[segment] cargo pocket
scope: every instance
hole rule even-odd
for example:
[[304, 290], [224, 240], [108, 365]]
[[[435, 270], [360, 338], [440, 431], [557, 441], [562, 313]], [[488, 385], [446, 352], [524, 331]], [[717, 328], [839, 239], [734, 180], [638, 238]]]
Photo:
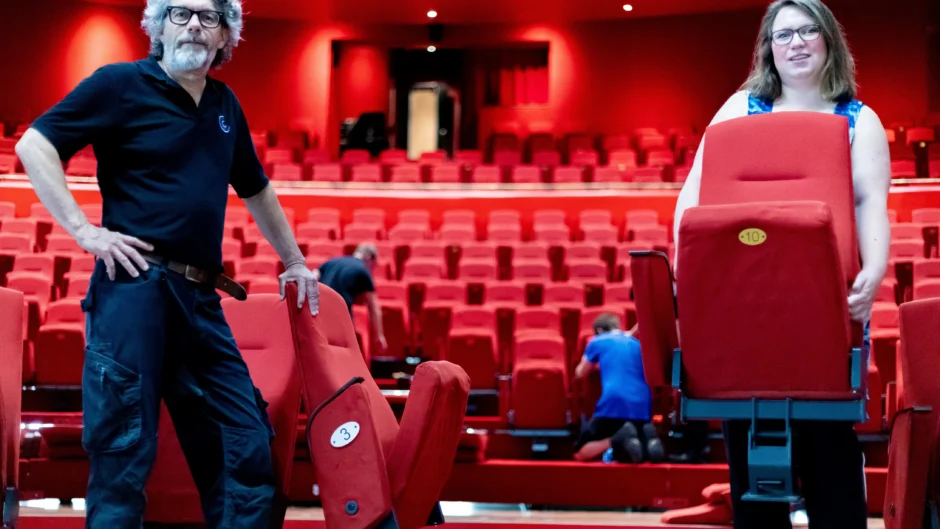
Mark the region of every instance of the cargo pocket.
[[82, 390], [83, 410], [83, 420], [82, 443], [87, 452], [109, 452], [122, 450], [135, 445], [141, 434], [141, 387], [140, 376], [107, 356], [107, 346], [89, 344], [85, 349]]
[[274, 439], [275, 435], [275, 432], [271, 423], [267, 409], [269, 405], [264, 399], [260, 391], [257, 387], [254, 387], [254, 394], [256, 403], [262, 422], [269, 434], [269, 441]]
[[225, 502], [222, 526], [227, 528], [254, 527], [261, 527], [266, 525], [275, 491], [272, 459], [267, 432], [259, 430], [240, 428], [220, 425], [224, 454], [224, 478]]

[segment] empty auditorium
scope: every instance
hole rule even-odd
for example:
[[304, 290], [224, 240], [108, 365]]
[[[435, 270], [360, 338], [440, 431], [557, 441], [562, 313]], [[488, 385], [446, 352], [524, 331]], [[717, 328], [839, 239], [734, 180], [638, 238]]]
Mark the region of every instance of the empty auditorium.
[[303, 529], [602, 529], [606, 527], [720, 529], [940, 529], [940, 1], [916, 0], [45, 0], [0, 4], [0, 425], [0, 527], [7, 529]]

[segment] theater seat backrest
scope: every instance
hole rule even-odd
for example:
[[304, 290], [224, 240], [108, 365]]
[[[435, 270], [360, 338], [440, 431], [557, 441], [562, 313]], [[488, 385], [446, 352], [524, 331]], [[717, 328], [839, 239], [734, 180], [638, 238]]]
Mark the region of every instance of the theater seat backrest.
[[904, 406], [931, 406], [936, 410], [940, 405], [940, 393], [937, 389], [936, 376], [940, 369], [940, 297], [903, 303], [900, 307], [900, 350], [898, 379], [904, 380]]
[[851, 285], [860, 269], [857, 239], [848, 122], [844, 116], [814, 112], [784, 112], [755, 115], [733, 119], [710, 126], [706, 131], [699, 205], [712, 205], [792, 200], [825, 202], [830, 209], [844, 275]]
[[4, 320], [0, 328], [0, 402], [2, 418], [0, 434], [3, 438], [0, 443], [0, 487], [17, 486], [19, 474], [20, 436], [20, 423], [22, 395], [22, 367], [24, 331], [24, 297], [22, 293], [10, 289], [0, 288], [0, 314]]
[[[360, 351], [352, 321], [349, 317], [346, 305], [341, 296], [325, 285], [320, 284], [319, 316], [312, 316], [306, 303], [301, 309], [291, 308], [291, 321], [294, 344], [300, 354], [315, 358], [317, 362], [304, 362], [299, 366], [303, 391], [304, 407], [310, 413], [355, 377], [363, 377], [361, 385], [368, 395], [377, 433], [383, 445], [384, 456], [388, 457], [398, 433], [398, 422], [386, 399], [372, 377]], [[323, 355], [322, 351], [329, 351], [329, 357]]]
[[630, 265], [634, 287], [634, 299], [638, 330], [637, 338], [640, 340], [645, 378], [650, 387], [667, 387], [671, 385], [671, 371], [673, 352], [679, 345], [676, 323], [675, 299], [672, 290], [672, 280], [669, 264], [665, 254], [658, 252], [640, 251], [631, 257]]

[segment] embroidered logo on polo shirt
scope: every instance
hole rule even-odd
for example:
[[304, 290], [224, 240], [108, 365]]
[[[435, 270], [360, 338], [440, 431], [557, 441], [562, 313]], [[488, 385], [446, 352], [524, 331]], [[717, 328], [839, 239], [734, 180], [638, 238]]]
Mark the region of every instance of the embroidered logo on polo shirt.
[[219, 118], [219, 124], [222, 131], [227, 134], [230, 132], [231, 128], [225, 123], [225, 119], [224, 115], [220, 115]]

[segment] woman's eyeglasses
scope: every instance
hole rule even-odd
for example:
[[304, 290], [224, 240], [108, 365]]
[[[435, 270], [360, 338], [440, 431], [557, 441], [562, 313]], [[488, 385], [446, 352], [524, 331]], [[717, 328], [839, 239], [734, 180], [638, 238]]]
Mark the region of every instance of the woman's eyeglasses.
[[177, 6], [168, 6], [169, 19], [173, 24], [183, 26], [188, 24], [194, 14], [198, 16], [198, 20], [202, 26], [207, 29], [211, 29], [219, 27], [222, 21], [223, 13], [209, 10], [203, 11], [196, 11], [188, 8]]
[[790, 44], [795, 34], [798, 33], [803, 41], [810, 41], [818, 39], [821, 33], [821, 27], [817, 24], [812, 24], [794, 30], [790, 29], [785, 29], [774, 32], [771, 35], [773, 43], [777, 45], [782, 46]]

